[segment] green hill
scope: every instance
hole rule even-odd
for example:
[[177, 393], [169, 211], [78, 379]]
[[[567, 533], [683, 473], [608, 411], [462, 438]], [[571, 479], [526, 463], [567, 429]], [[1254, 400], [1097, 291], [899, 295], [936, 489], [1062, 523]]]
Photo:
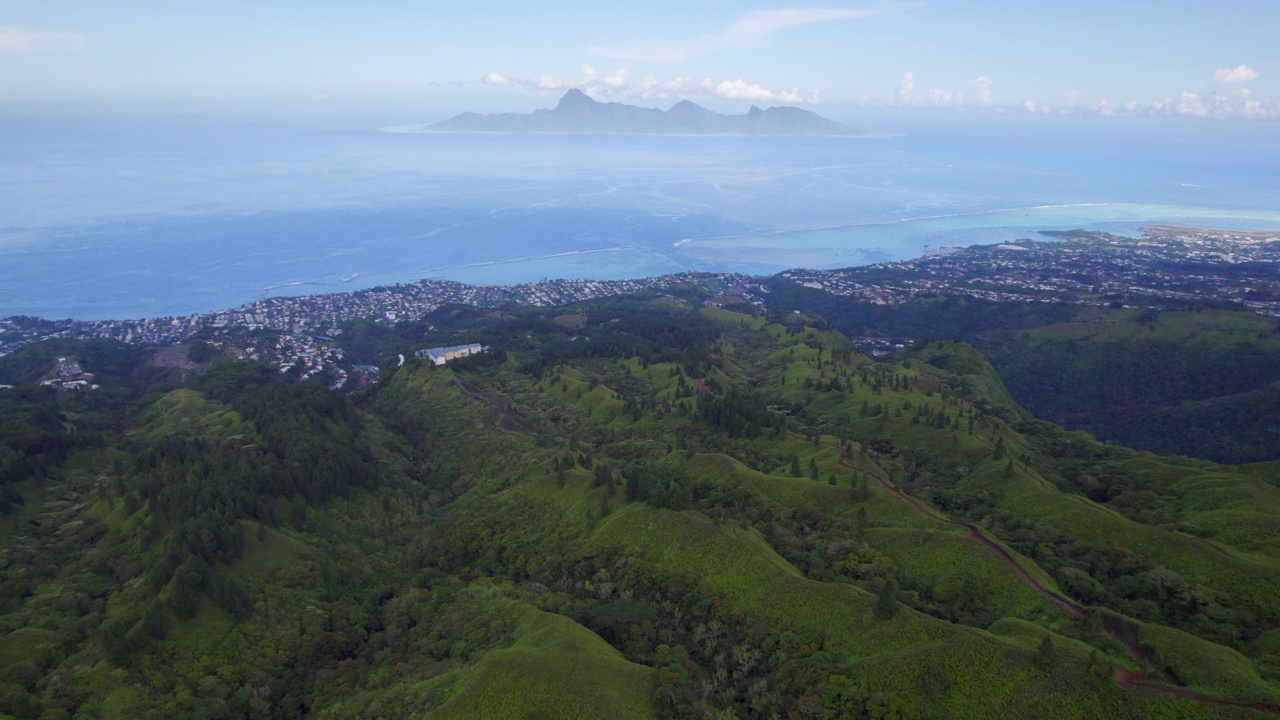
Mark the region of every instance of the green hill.
[[[5, 504], [0, 520], [0, 712], [16, 717], [726, 717], [1261, 717], [1280, 707], [1280, 491], [1271, 465], [1230, 467], [1133, 451], [1032, 418], [981, 353], [959, 341], [923, 345], [892, 362], [875, 362], [826, 322], [802, 315], [697, 310], [672, 299], [621, 299], [552, 310], [513, 308], [496, 315], [449, 307], [420, 327], [358, 327], [361, 342], [386, 354], [424, 335], [490, 344], [496, 351], [436, 367], [411, 359], [350, 396], [224, 357], [197, 372], [117, 365], [99, 397], [21, 388], [0, 392]], [[48, 348], [15, 352], [13, 367], [39, 367]]]

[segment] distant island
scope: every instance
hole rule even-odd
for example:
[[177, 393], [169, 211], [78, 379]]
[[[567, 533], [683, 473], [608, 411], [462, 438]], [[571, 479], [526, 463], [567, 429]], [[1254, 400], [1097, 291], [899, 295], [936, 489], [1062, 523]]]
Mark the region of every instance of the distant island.
[[487, 115], [467, 112], [436, 124], [403, 128], [408, 130], [452, 132], [574, 133], [734, 135], [786, 135], [876, 137], [880, 135], [858, 130], [808, 111], [793, 107], [773, 107], [763, 110], [753, 105], [745, 115], [723, 115], [686, 100], [677, 103], [668, 111], [613, 102], [604, 103], [594, 100], [579, 90], [571, 89], [565, 93], [555, 108], [539, 110], [529, 114], [510, 113]]

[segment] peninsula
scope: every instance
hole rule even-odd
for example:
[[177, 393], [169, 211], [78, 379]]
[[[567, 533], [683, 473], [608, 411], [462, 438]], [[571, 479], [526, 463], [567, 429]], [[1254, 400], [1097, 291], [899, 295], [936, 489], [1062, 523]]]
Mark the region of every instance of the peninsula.
[[668, 111], [613, 102], [598, 102], [579, 90], [571, 89], [565, 93], [555, 108], [539, 110], [529, 114], [507, 113], [490, 115], [464, 113], [439, 123], [411, 128], [415, 130], [461, 132], [664, 134], [806, 135], [871, 137], [875, 134], [863, 132], [805, 110], [793, 107], [773, 107], [763, 110], [753, 105], [745, 115], [723, 115], [688, 101], [678, 102]]

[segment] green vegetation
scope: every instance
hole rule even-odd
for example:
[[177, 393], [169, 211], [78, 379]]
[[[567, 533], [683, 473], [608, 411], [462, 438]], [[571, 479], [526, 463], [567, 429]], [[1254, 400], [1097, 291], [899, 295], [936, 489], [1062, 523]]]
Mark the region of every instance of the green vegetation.
[[[1108, 307], [1042, 302], [995, 302], [953, 295], [923, 296], [902, 304], [882, 305], [856, 301], [776, 278], [769, 283], [771, 306], [816, 313], [848, 336], [964, 341], [979, 349], [999, 374], [1014, 400], [1036, 416], [1075, 429], [1083, 429], [1104, 440], [1154, 452], [1235, 463], [1280, 459], [1280, 327], [1275, 320], [1224, 303], [1162, 300], [1165, 309]], [[880, 278], [868, 270], [866, 280], [892, 282], [892, 271]], [[950, 370], [958, 375], [970, 374], [960, 365]], [[1001, 399], [999, 388], [990, 388], [993, 399]]]
[[1073, 322], [1043, 326], [1019, 333], [1007, 331], [991, 334], [980, 344], [1018, 399], [1035, 415], [1126, 445], [1172, 455], [1184, 455], [1234, 463], [1274, 459], [1280, 442], [1280, 332], [1274, 321], [1245, 311], [1156, 312], [1148, 311], [1101, 311]]
[[[101, 395], [58, 393], [27, 385], [0, 393], [0, 713], [16, 717], [624, 718], [836, 717], [1253, 717], [1280, 703], [1280, 475], [1271, 464], [1231, 467], [1128, 450], [1031, 418], [982, 354], [963, 342], [926, 343], [892, 362], [875, 362], [825, 322], [805, 315], [699, 310], [683, 297], [602, 301], [556, 310], [445, 308], [423, 325], [351, 325], [354, 351], [374, 359], [419, 345], [482, 341], [496, 351], [437, 367], [411, 359], [348, 397], [264, 368], [217, 357], [199, 371], [155, 368], [141, 355], [113, 365]], [[31, 376], [55, 357], [74, 355], [94, 373], [88, 349], [27, 348], [5, 361]]]

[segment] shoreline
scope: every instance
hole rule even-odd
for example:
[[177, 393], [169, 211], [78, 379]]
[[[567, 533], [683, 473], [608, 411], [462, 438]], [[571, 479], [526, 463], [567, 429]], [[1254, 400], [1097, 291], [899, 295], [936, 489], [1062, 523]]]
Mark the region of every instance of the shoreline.
[[[485, 286], [514, 287], [553, 277], [608, 281], [633, 280], [681, 272], [719, 272], [766, 276], [796, 268], [833, 269], [921, 258], [927, 249], [948, 246], [995, 245], [1038, 235], [1041, 230], [1096, 229], [1136, 238], [1144, 228], [1202, 229], [1263, 238], [1280, 237], [1280, 212], [1124, 203], [1077, 203], [927, 215], [883, 221], [802, 228], [764, 228], [745, 233], [641, 242], [513, 255], [483, 261], [417, 265], [432, 251], [428, 245], [421, 248], [422, 257], [354, 255], [335, 268], [318, 261], [281, 267], [283, 277], [271, 278], [272, 266], [257, 267], [256, 277], [241, 279], [228, 268], [216, 267], [194, 283], [177, 288], [172, 273], [159, 272], [126, 294], [121, 285], [101, 286], [86, 269], [79, 269], [87, 281], [68, 294], [51, 296], [36, 290], [44, 275], [16, 270], [6, 292], [20, 302], [0, 310], [0, 317], [128, 318], [173, 317], [218, 311], [274, 297], [293, 297], [339, 291], [353, 292], [390, 284], [434, 278]], [[76, 259], [57, 259], [63, 279], [76, 273]], [[562, 248], [574, 240], [569, 236], [558, 242]], [[187, 305], [183, 298], [203, 298]]]

